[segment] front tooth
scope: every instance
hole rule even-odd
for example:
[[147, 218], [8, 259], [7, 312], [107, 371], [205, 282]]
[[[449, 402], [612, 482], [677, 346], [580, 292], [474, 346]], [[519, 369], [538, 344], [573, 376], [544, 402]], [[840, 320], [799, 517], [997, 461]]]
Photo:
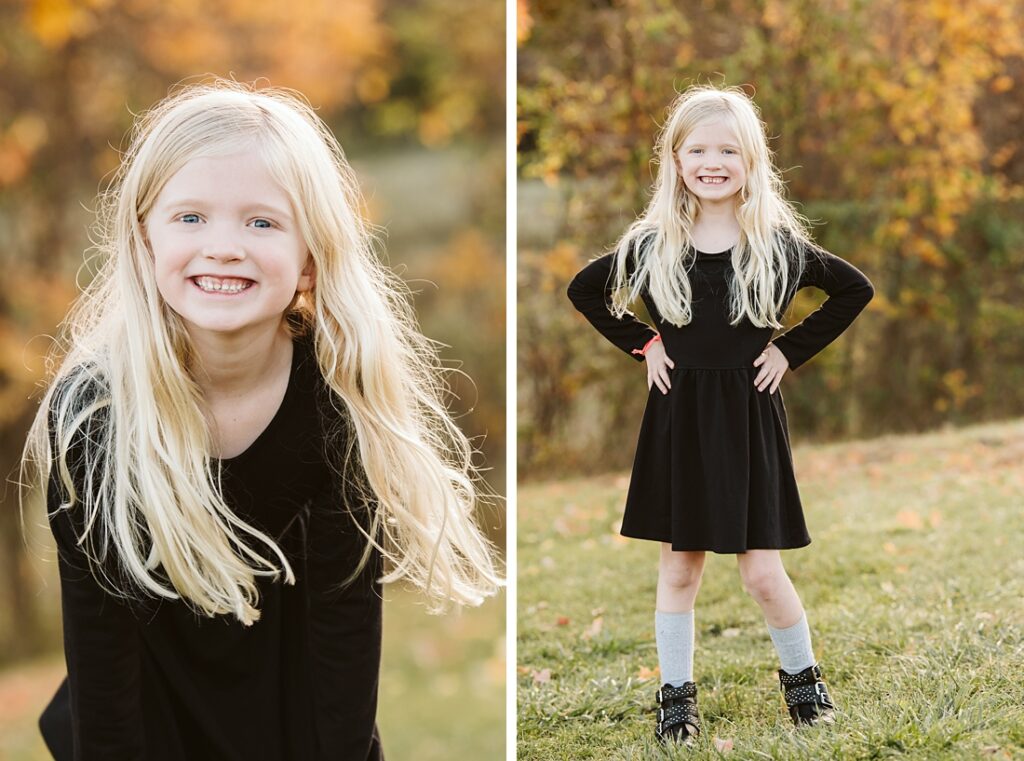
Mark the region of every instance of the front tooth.
[[205, 290], [212, 291], [218, 291], [236, 293], [246, 288], [246, 285], [224, 284], [204, 278], [199, 281], [200, 286]]

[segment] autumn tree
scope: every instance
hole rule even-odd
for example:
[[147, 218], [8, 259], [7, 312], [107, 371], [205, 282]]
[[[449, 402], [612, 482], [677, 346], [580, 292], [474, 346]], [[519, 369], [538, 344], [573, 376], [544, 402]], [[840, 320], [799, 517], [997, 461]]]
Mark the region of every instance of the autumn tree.
[[[548, 272], [564, 277], [609, 247], [648, 200], [653, 139], [676, 92], [697, 81], [742, 86], [756, 99], [771, 134], [770, 144], [787, 181], [789, 195], [814, 222], [818, 241], [869, 273], [879, 292], [866, 317], [810, 366], [787, 379], [787, 398], [801, 431], [821, 436], [923, 428], [947, 419], [967, 420], [1024, 410], [1024, 395], [1007, 381], [1007, 366], [1020, 367], [1024, 349], [1018, 338], [993, 348], [992, 337], [1006, 335], [1020, 322], [1021, 224], [1020, 143], [1006, 116], [1020, 107], [1024, 93], [1018, 82], [1022, 50], [1021, 4], [981, 0], [973, 3], [833, 0], [710, 1], [680, 4], [650, 0], [613, 0], [585, 5], [523, 0], [520, 4], [519, 170], [528, 207], [531, 182], [543, 181], [558, 210], [542, 223], [520, 229], [528, 283]], [[567, 444], [568, 432], [603, 409], [627, 410], [638, 421], [643, 395], [623, 393], [616, 381], [599, 404], [572, 405], [590, 368], [606, 379], [634, 371], [629, 362], [606, 368], [599, 343], [589, 336], [584, 349], [570, 350], [583, 327], [555, 287], [549, 300], [540, 289], [520, 294], [520, 352], [531, 372], [520, 377], [523, 460], [540, 469], [547, 464], [530, 438], [534, 431], [552, 451], [571, 449], [583, 461], [625, 465], [617, 443], [591, 438]], [[559, 378], [539, 377], [536, 371], [552, 343], [563, 348]], [[791, 319], [814, 307], [821, 296], [804, 291], [797, 300]], [[605, 419], [597, 430], [622, 430]], [[579, 256], [566, 265], [567, 246]], [[559, 404], [542, 401], [553, 392]]]

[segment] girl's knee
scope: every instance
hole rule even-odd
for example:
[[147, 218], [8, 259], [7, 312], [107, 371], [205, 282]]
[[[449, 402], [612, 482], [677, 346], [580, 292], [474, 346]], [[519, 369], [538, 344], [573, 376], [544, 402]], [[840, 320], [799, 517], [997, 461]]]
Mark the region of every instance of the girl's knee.
[[670, 588], [681, 589], [690, 588], [700, 583], [704, 566], [704, 552], [675, 552], [663, 551], [661, 557], [659, 568], [659, 579]]
[[743, 586], [747, 593], [756, 599], [770, 599], [776, 597], [785, 586], [788, 580], [788, 576], [780, 563], [770, 560], [766, 561], [748, 561], [740, 563], [740, 573]]

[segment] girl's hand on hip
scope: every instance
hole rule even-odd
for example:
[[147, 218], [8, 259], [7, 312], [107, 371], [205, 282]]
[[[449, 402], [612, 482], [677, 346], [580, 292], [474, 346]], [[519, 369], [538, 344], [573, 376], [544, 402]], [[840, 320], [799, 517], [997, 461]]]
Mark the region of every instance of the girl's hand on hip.
[[661, 340], [650, 345], [645, 355], [645, 361], [647, 369], [647, 383], [649, 391], [652, 384], [656, 384], [663, 394], [667, 394], [671, 387], [668, 370], [674, 368], [674, 362], [668, 357]]
[[760, 370], [754, 380], [754, 384], [759, 391], [764, 391], [770, 384], [770, 393], [774, 394], [780, 383], [784, 374], [789, 368], [789, 362], [781, 351], [770, 342], [763, 352], [752, 362], [755, 367], [760, 366]]

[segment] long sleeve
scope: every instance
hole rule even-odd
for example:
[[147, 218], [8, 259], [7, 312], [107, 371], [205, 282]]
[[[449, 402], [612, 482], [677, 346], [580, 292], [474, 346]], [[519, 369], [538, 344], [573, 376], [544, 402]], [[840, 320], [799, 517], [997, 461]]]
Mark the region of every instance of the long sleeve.
[[611, 287], [614, 253], [609, 253], [591, 262], [575, 276], [568, 287], [567, 295], [577, 310], [608, 340], [638, 361], [644, 361], [644, 356], [638, 352], [658, 333], [653, 328], [628, 312], [621, 318], [614, 317], [609, 309], [613, 291]]
[[[47, 506], [50, 526], [57, 545], [63, 619], [64, 647], [67, 665], [70, 718], [74, 761], [89, 761], [93, 759], [146, 759], [142, 719], [140, 655], [138, 625], [129, 607], [101, 587], [90, 571], [84, 551], [76, 544], [76, 536], [82, 529], [81, 506], [76, 504], [72, 513], [58, 509], [65, 491], [53, 467], [47, 489]], [[81, 433], [75, 434], [69, 454], [70, 467], [79, 496], [83, 493]]]
[[364, 761], [377, 758], [380, 751], [375, 727], [381, 648], [382, 618], [382, 594], [378, 579], [381, 569], [379, 553], [373, 552], [366, 566], [352, 583], [338, 589], [355, 568], [367, 541], [354, 524], [352, 517], [337, 504], [336, 491], [328, 490], [334, 499], [314, 501], [309, 511], [306, 566], [309, 601], [309, 653], [314, 705], [318, 761]]
[[845, 331], [870, 301], [874, 294], [874, 288], [866, 276], [855, 267], [841, 258], [820, 249], [816, 254], [812, 251], [808, 251], [807, 264], [796, 290], [811, 286], [819, 288], [828, 294], [828, 298], [800, 323], [773, 340], [773, 344], [783, 352], [789, 362], [791, 370], [795, 370], [823, 349]]

